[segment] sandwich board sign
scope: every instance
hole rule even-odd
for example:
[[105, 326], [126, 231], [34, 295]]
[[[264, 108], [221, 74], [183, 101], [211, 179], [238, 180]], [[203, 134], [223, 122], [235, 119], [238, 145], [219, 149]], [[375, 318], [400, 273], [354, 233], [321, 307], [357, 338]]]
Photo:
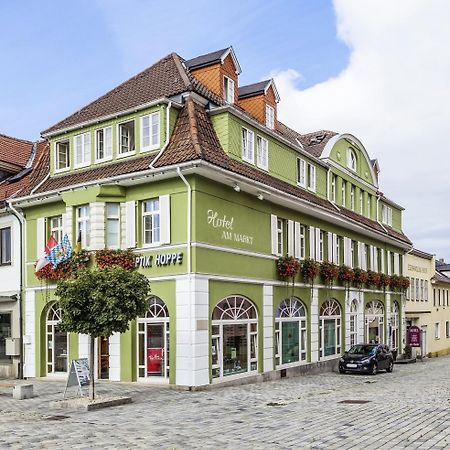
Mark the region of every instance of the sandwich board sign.
[[68, 388], [74, 386], [78, 386], [79, 391], [81, 396], [83, 396], [83, 387], [89, 386], [90, 382], [90, 376], [89, 363], [88, 358], [81, 358], [72, 360], [70, 369], [66, 385], [64, 392], [64, 399]]

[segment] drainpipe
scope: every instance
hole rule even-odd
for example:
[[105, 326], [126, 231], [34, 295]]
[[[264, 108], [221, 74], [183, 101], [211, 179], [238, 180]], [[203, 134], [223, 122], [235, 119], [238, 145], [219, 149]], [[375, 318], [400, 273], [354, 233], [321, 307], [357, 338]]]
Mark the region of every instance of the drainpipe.
[[170, 120], [170, 110], [172, 105], [172, 101], [169, 101], [169, 102], [166, 108], [166, 138], [165, 142], [163, 146], [157, 155], [151, 163], [149, 167], [154, 168], [154, 165], [160, 157], [168, 145], [169, 143]]
[[23, 379], [23, 355], [24, 351], [23, 336], [23, 300], [24, 272], [23, 267], [25, 259], [24, 250], [24, 219], [23, 215], [16, 210], [9, 199], [7, 203], [12, 213], [17, 219], [19, 223], [20, 235], [20, 285], [18, 298], [19, 306], [19, 330], [21, 346], [21, 349], [19, 357], [19, 379]]
[[191, 186], [186, 179], [182, 173], [179, 167], [177, 167], [177, 172], [179, 176], [187, 188], [188, 199], [187, 200], [187, 247], [188, 252], [187, 263], [187, 273], [190, 278], [191, 272], [191, 202], [192, 190]]

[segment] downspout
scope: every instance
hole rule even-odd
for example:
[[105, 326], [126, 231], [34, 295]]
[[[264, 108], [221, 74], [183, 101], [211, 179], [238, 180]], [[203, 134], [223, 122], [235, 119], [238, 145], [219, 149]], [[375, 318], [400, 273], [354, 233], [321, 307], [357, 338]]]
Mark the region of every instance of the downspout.
[[187, 200], [187, 254], [188, 252], [187, 259], [187, 272], [189, 277], [191, 274], [191, 202], [192, 190], [191, 186], [186, 179], [182, 173], [180, 168], [177, 166], [177, 172], [182, 181], [183, 181], [187, 188], [188, 199]]
[[166, 137], [165, 142], [161, 149], [157, 155], [153, 160], [150, 165], [150, 168], [154, 168], [154, 165], [160, 157], [168, 145], [169, 143], [170, 120], [170, 110], [172, 105], [172, 101], [169, 101], [169, 102], [166, 108]]
[[19, 356], [19, 379], [23, 379], [23, 363], [24, 359], [23, 355], [24, 351], [23, 336], [23, 297], [24, 277], [24, 273], [23, 266], [25, 261], [24, 248], [24, 219], [23, 215], [16, 210], [9, 199], [7, 203], [12, 213], [17, 219], [19, 221], [20, 237], [20, 286], [18, 298], [19, 304], [19, 329], [21, 346], [21, 350]]

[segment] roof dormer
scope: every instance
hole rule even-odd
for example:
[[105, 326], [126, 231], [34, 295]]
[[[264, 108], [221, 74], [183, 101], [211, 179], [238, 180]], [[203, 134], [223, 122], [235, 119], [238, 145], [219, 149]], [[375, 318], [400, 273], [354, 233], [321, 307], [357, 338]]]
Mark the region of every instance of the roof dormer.
[[238, 93], [238, 76], [241, 72], [240, 66], [232, 47], [210, 53], [185, 61], [186, 66], [194, 77], [198, 79], [203, 85], [230, 104], [237, 103]]
[[239, 105], [250, 114], [269, 128], [274, 129], [277, 127], [277, 103], [279, 102], [280, 98], [273, 79], [271, 79], [249, 85], [240, 87], [238, 91], [239, 95]]

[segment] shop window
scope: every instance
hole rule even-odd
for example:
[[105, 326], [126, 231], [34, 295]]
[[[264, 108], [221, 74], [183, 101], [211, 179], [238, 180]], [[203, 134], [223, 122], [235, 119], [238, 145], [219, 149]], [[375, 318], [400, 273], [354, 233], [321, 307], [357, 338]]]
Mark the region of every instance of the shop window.
[[144, 317], [138, 319], [138, 331], [137, 335], [138, 343], [138, 377], [143, 379], [148, 378], [157, 378], [168, 379], [170, 370], [169, 357], [170, 330], [169, 325], [169, 313], [166, 304], [159, 297], [153, 296], [148, 299], [148, 308]]
[[62, 318], [62, 311], [57, 302], [51, 305], [47, 314], [46, 326], [47, 346], [47, 374], [62, 373], [67, 372], [68, 368], [68, 333], [59, 329], [59, 324]]
[[70, 149], [68, 140], [64, 140], [56, 143], [55, 160], [55, 171], [61, 171], [66, 170], [70, 168]]
[[108, 127], [96, 130], [96, 161], [108, 160], [112, 158], [112, 127]]
[[119, 155], [123, 155], [131, 153], [135, 151], [135, 124], [133, 120], [118, 125], [119, 145], [119, 152], [118, 150]]
[[301, 301], [295, 298], [290, 298], [281, 302], [278, 307], [276, 313], [275, 329], [276, 353], [276, 365], [280, 367], [291, 364], [306, 361], [307, 324], [305, 307]]
[[0, 265], [11, 265], [11, 227], [0, 228]]
[[339, 303], [333, 299], [325, 301], [320, 310], [319, 343], [320, 341], [320, 357], [323, 358], [331, 357], [340, 355], [341, 351], [341, 309]]
[[384, 344], [384, 306], [380, 301], [376, 300], [375, 301], [371, 301], [366, 304], [365, 317], [365, 341], [371, 343], [375, 343]]
[[6, 339], [11, 337], [11, 313], [0, 313], [0, 363], [11, 363], [11, 356], [6, 356]]
[[213, 378], [223, 378], [228, 376], [248, 374], [257, 371], [258, 364], [257, 361], [258, 350], [257, 341], [258, 329], [256, 308], [249, 300], [241, 296], [231, 296], [220, 301], [214, 309], [212, 319], [212, 372]]

